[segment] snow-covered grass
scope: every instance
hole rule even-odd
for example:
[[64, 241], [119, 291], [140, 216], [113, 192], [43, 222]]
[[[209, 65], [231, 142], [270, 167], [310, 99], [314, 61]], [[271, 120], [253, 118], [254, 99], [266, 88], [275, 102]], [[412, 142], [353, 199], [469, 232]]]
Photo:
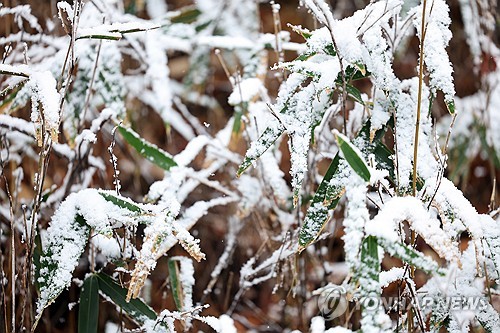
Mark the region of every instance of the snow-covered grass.
[[[326, 0], [304, 0], [300, 9], [317, 23], [308, 28], [288, 25], [293, 32], [285, 31], [281, 4], [273, 2], [204, 0], [173, 10], [176, 1], [95, 1], [51, 2], [52, 16], [36, 17], [30, 5], [0, 6], [0, 15], [10, 26], [0, 38], [3, 55], [0, 67], [0, 309], [2, 332], [45, 332], [55, 322], [77, 332], [119, 331], [168, 332], [179, 330], [325, 332], [462, 332], [473, 331], [500, 332], [500, 318], [494, 307], [500, 293], [500, 216], [496, 201], [496, 175], [499, 169], [500, 50], [491, 38], [495, 25], [488, 2], [459, 1], [474, 73], [480, 80], [478, 91], [468, 97], [457, 97], [448, 46], [453, 37], [449, 4], [443, 0], [379, 0], [357, 9], [352, 1], [341, 1], [332, 9]], [[436, 299], [474, 297], [485, 302], [481, 308], [458, 312], [442, 303], [401, 309], [371, 308], [360, 300], [395, 295], [399, 302], [417, 302], [422, 293]], [[487, 207], [475, 207], [454, 181], [466, 178], [473, 160], [485, 161], [487, 168], [472, 171], [493, 177], [483, 191], [488, 193]], [[316, 296], [335, 286], [343, 289], [354, 313], [332, 317]], [[399, 77], [396, 67], [401, 58], [415, 59], [413, 77]], [[353, 11], [347, 14], [339, 3], [352, 5]], [[420, 47], [416, 52], [409, 47], [413, 40]], [[60, 296], [69, 288], [69, 302]]]

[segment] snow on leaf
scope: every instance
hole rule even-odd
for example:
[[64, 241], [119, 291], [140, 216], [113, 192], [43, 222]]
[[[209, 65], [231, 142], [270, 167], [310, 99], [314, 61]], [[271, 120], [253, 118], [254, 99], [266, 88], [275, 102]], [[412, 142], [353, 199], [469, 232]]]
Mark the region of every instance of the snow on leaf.
[[280, 124], [276, 124], [276, 125], [268, 127], [262, 134], [257, 141], [252, 142], [250, 147], [245, 156], [244, 160], [238, 169], [237, 174], [239, 176], [247, 169], [274, 144], [283, 133], [285, 128]]
[[[474, 240], [476, 245], [485, 248], [495, 267], [495, 271], [489, 273], [492, 278], [500, 278], [500, 230], [499, 223], [488, 215], [478, 213], [471, 203], [466, 199], [464, 195], [450, 180], [443, 178], [440, 184], [434, 199], [434, 204], [441, 208], [439, 212], [443, 215], [443, 220], [453, 224], [445, 228], [445, 230], [450, 230], [452, 236], [459, 233], [461, 229], [460, 223]], [[429, 188], [435, 188], [436, 184], [429, 182]], [[445, 213], [453, 218], [452, 221], [445, 215]]]
[[73, 271], [77, 266], [81, 255], [85, 249], [91, 229], [96, 233], [104, 235], [111, 235], [114, 221], [121, 221], [118, 223], [134, 223], [130, 216], [130, 211], [122, 208], [106, 200], [94, 189], [86, 189], [68, 196], [65, 201], [61, 204], [52, 218], [43, 245], [43, 255], [41, 259], [40, 276], [38, 280], [40, 287], [40, 297], [37, 302], [37, 316], [40, 317], [44, 308], [54, 301], [61, 292], [70, 285]]
[[[452, 74], [453, 70], [446, 48], [452, 36], [449, 26], [451, 22], [448, 5], [445, 0], [433, 0], [427, 7], [426, 13], [424, 14], [422, 8], [417, 9], [417, 14], [414, 20], [414, 23], [419, 39], [424, 38], [424, 60], [430, 75], [430, 86], [434, 95], [438, 89], [444, 93], [446, 102], [449, 106], [450, 113], [454, 113], [451, 107], [455, 93]], [[421, 30], [422, 15], [424, 15], [426, 24], [424, 34]]]
[[[410, 184], [411, 175], [413, 168], [413, 155], [414, 137], [416, 117], [416, 109], [418, 78], [402, 81], [399, 86], [399, 92], [394, 97], [393, 103], [395, 104], [396, 112], [395, 126], [397, 129], [396, 138], [398, 147], [397, 152], [397, 165], [399, 177], [398, 182], [403, 193], [409, 188]], [[422, 115], [419, 134], [418, 165], [417, 171], [419, 176], [425, 181], [433, 179], [438, 172], [438, 164], [433, 154], [432, 129], [432, 121], [429, 115]], [[423, 110], [428, 109], [429, 105], [428, 103], [429, 92], [425, 85], [422, 94]]]
[[[426, 315], [431, 315], [431, 324], [435, 327], [446, 326], [449, 331], [454, 332], [461, 332], [468, 329], [473, 322], [474, 318], [478, 320], [487, 332], [496, 332], [500, 330], [500, 317], [498, 313], [491, 305], [485, 293], [485, 278], [478, 275], [477, 264], [478, 254], [475, 242], [469, 242], [468, 246], [461, 255], [462, 267], [451, 266], [451, 269], [445, 270], [445, 274], [441, 276], [434, 276], [418, 291], [435, 300], [432, 305], [423, 309]], [[465, 304], [463, 308], [456, 309], [452, 309], [452, 305], [445, 298], [452, 297], [469, 302], [475, 302], [476, 306]], [[471, 306], [474, 311], [471, 311]]]
[[330, 200], [326, 205], [327, 193], [329, 190], [331, 180], [338, 177], [342, 171], [339, 167], [340, 156], [337, 154], [331, 163], [325, 175], [314, 196], [311, 204], [307, 211], [307, 214], [299, 234], [299, 252], [306, 248], [311, 242], [315, 240], [323, 228], [328, 218], [328, 209], [334, 209], [338, 203], [341, 191], [338, 191], [339, 196]]
[[233, 106], [245, 102], [251, 102], [254, 98], [259, 96], [260, 92], [264, 89], [262, 81], [258, 78], [247, 78], [235, 84], [234, 90], [228, 98], [228, 103]]
[[[337, 154], [332, 161], [314, 196], [299, 234], [299, 249], [302, 250], [318, 236], [328, 219], [328, 211], [336, 208], [340, 198], [345, 192], [345, 188], [349, 181], [351, 174], [351, 169], [346, 161]], [[376, 162], [385, 169], [392, 170], [393, 166], [389, 159], [390, 153], [384, 145], [380, 141], [386, 131], [385, 127], [381, 129], [374, 134], [373, 141], [370, 140], [370, 121], [367, 121], [359, 132], [357, 137], [353, 142], [364, 150], [362, 152], [364, 158], [371, 154], [375, 154]]]
[[150, 273], [156, 266], [157, 260], [169, 250], [178, 242], [195, 260], [200, 261], [205, 258], [205, 254], [201, 252], [199, 245], [199, 241], [192, 236], [189, 231], [202, 216], [206, 214], [209, 208], [219, 205], [225, 205], [236, 200], [231, 197], [225, 197], [215, 198], [207, 202], [203, 201], [199, 201], [187, 209], [181, 217], [176, 221], [173, 220], [178, 214], [181, 206], [173, 196], [166, 196], [160, 203], [152, 223], [145, 228], [144, 233], [144, 242], [140, 251], [139, 257], [132, 274], [132, 278], [127, 295], [127, 299], [131, 299], [137, 297], [147, 278]]
[[[349, 177], [346, 186], [346, 196], [348, 203], [343, 222], [344, 230], [345, 234], [341, 237], [344, 242], [344, 249], [346, 257], [346, 262], [351, 272], [354, 272], [359, 269], [361, 264], [360, 257], [361, 250], [365, 235], [365, 229], [370, 218], [368, 208], [366, 204], [367, 186], [366, 182], [356, 174], [352, 173]], [[372, 221], [368, 224], [371, 225]]]
[[380, 237], [377, 237], [378, 242], [381, 247], [390, 255], [398, 258], [405, 262], [417, 268], [422, 270], [427, 273], [436, 273], [441, 274], [442, 272], [439, 268], [438, 264], [429, 257], [414, 249], [410, 246], [400, 241], [395, 241]]
[[370, 179], [370, 172], [367, 165], [362, 156], [362, 153], [351, 143], [349, 139], [342, 134], [336, 131], [334, 133], [336, 137], [339, 147], [342, 152], [344, 158], [355, 172], [357, 174], [365, 181], [368, 182]]
[[367, 233], [396, 243], [400, 239], [397, 230], [397, 225], [403, 221], [408, 221], [412, 229], [418, 234], [437, 252], [440, 257], [452, 262], [458, 262], [459, 254], [456, 245], [452, 243], [448, 236], [440, 227], [440, 222], [430, 214], [419, 199], [410, 196], [406, 197], [395, 197], [386, 203], [372, 221], [367, 226]]
[[[193, 307], [193, 287], [195, 282], [194, 273], [194, 267], [191, 259], [184, 257], [174, 257], [169, 259], [168, 265], [169, 277], [172, 289], [174, 300], [178, 311], [186, 312], [191, 310]], [[191, 318], [187, 318], [185, 322], [188, 328], [190, 328]]]
[[21, 6], [9, 7], [2, 6], [0, 9], [0, 17], [2, 17], [9, 14], [14, 16], [14, 20], [17, 24], [20, 30], [24, 30], [23, 23], [22, 21], [24, 20], [33, 28], [39, 32], [42, 32], [42, 29], [38, 22], [37, 18], [31, 13], [31, 5], [19, 5]]
[[[381, 287], [379, 279], [381, 259], [378, 254], [378, 247], [377, 238], [373, 236], [368, 236], [363, 241], [361, 245], [361, 264], [355, 272], [354, 278], [359, 284], [359, 291], [362, 296], [367, 296], [372, 297], [375, 295], [381, 295]], [[372, 331], [392, 333], [392, 323], [390, 318], [382, 307], [378, 307], [376, 310], [369, 308], [363, 307], [361, 313], [362, 317], [360, 321], [364, 331], [368, 332]]]
[[53, 142], [57, 142], [58, 140], [60, 116], [59, 109], [60, 94], [57, 91], [56, 86], [56, 82], [52, 74], [47, 71], [42, 72], [32, 72], [27, 85], [31, 92], [32, 109], [31, 116], [31, 120], [35, 125], [37, 137], [37, 141], [39, 146], [43, 145], [42, 138], [42, 131], [47, 132]]
[[78, 33], [75, 39], [106, 39], [117, 40], [121, 39], [123, 34], [157, 29], [161, 26], [150, 22], [141, 22], [137, 21], [124, 23], [102, 24], [98, 26], [89, 28], [82, 28], [78, 29]]

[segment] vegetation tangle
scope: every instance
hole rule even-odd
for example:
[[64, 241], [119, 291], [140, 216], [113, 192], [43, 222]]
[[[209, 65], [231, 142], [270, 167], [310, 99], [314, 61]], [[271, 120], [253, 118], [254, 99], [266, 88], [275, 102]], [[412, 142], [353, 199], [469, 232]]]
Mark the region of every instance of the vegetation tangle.
[[[20, 5], [10, 0], [0, 6], [0, 16], [6, 23], [0, 39], [3, 55], [0, 67], [0, 186], [0, 332], [96, 332], [255, 331], [333, 333], [360, 332], [499, 332], [500, 218], [496, 200], [500, 144], [500, 50], [495, 42], [495, 2], [456, 0], [463, 23], [462, 32], [478, 89], [465, 97], [457, 97], [447, 46], [453, 37], [448, 0], [337, 1], [336, 8], [323, 0], [302, 0], [294, 15], [301, 15], [308, 28], [284, 21], [279, 3], [250, 0], [226, 1], [200, 0], [188, 5], [180, 1], [74, 0]], [[488, 209], [480, 214], [461, 190], [478, 158], [489, 167], [480, 169], [493, 179], [481, 190], [491, 193]], [[410, 53], [414, 60], [408, 75], [398, 73], [395, 63]], [[480, 300], [476, 308], [457, 307], [450, 299]], [[390, 296], [397, 300], [391, 307], [372, 304]], [[342, 294], [325, 299], [330, 290], [342, 290]], [[340, 300], [346, 309], [332, 316]], [[433, 302], [422, 305], [418, 300], [423, 295]]]

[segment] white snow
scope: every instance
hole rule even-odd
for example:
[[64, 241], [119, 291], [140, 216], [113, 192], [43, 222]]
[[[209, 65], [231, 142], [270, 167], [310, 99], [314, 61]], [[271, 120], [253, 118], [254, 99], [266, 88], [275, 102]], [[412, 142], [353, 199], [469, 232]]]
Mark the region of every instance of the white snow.
[[56, 86], [56, 81], [53, 76], [49, 71], [42, 72], [31, 72], [28, 85], [31, 91], [32, 110], [31, 115], [31, 121], [36, 124], [37, 137], [40, 146], [41, 135], [40, 131], [44, 130], [48, 132], [52, 141], [57, 142], [58, 140], [60, 116], [59, 109], [60, 95], [57, 91]]

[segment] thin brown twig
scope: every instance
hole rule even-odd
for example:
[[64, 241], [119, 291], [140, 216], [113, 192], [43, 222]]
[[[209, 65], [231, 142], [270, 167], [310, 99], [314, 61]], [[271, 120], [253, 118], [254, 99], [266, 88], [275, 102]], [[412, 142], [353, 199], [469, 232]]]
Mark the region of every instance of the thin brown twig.
[[421, 24], [420, 49], [419, 60], [418, 93], [417, 102], [416, 119], [414, 141], [413, 175], [412, 186], [412, 195], [416, 197], [417, 170], [418, 150], [419, 136], [420, 124], [422, 101], [423, 82], [424, 72], [424, 52], [425, 30], [425, 20], [427, 0], [423, 0], [423, 4]]
[[1, 175], [4, 180], [5, 184], [6, 192], [9, 202], [10, 223], [11, 235], [10, 251], [11, 256], [10, 260], [11, 268], [11, 313], [11, 332], [15, 333], [16, 329], [16, 296], [15, 292], [16, 288], [15, 286], [16, 282], [16, 271], [15, 267], [16, 263], [15, 232], [13, 204], [13, 200], [10, 189], [8, 180], [5, 174], [5, 169], [4, 162], [0, 154], [0, 159]]

